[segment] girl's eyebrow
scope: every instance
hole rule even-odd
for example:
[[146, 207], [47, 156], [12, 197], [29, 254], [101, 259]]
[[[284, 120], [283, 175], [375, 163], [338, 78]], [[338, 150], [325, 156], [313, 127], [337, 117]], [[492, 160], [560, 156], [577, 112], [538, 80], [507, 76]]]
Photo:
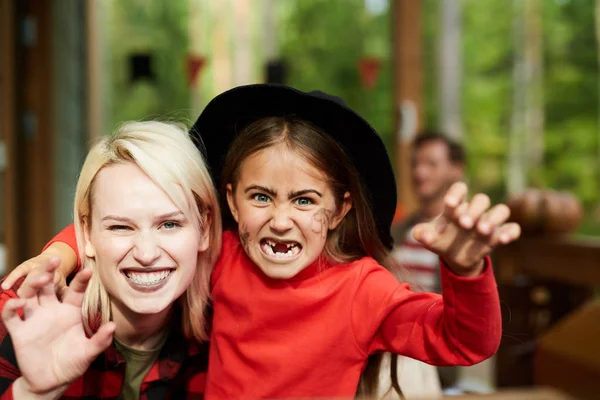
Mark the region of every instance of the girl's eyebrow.
[[322, 194], [318, 191], [313, 189], [306, 189], [302, 190], [290, 192], [289, 191], [288, 198], [290, 199], [294, 198], [308, 194], [315, 194], [318, 196], [322, 198]]
[[272, 197], [276, 197], [278, 193], [274, 190], [263, 186], [257, 185], [251, 185], [247, 187], [246, 187], [244, 191], [244, 193], [246, 193], [252, 190], [256, 190], [264, 192], [272, 196]]
[[[273, 197], [277, 197], [277, 191], [273, 189], [266, 187], [258, 185], [251, 185], [246, 187], [244, 191], [246, 193], [250, 191], [255, 190], [263, 192]], [[304, 190], [292, 191], [288, 193], [288, 199], [294, 198], [308, 194], [314, 194], [322, 198], [322, 193], [314, 189], [302, 189]]]

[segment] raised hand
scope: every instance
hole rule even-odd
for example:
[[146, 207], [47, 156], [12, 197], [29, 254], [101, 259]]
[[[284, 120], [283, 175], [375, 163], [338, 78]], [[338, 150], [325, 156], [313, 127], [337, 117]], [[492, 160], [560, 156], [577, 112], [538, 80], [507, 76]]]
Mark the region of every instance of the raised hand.
[[65, 292], [63, 302], [58, 301], [52, 280], [56, 269], [61, 261], [56, 258], [50, 258], [43, 266], [32, 271], [25, 280], [19, 291], [20, 299], [12, 299], [7, 302], [2, 313], [2, 319], [11, 336], [17, 360], [22, 376], [19, 388], [26, 387], [29, 392], [38, 395], [50, 392], [62, 387], [66, 387], [85, 372], [93, 360], [111, 344], [115, 325], [111, 322], [104, 325], [90, 338], [86, 336], [83, 326], [81, 307], [85, 290], [92, 274], [91, 270], [85, 269], [79, 272], [72, 281], [71, 285]]
[[519, 225], [515, 223], [507, 223], [510, 213], [509, 208], [502, 203], [490, 208], [490, 198], [484, 194], [475, 194], [469, 203], [467, 197], [468, 188], [465, 183], [459, 182], [451, 186], [445, 197], [445, 209], [442, 215], [430, 222], [418, 224], [413, 230], [413, 236], [426, 247], [439, 255], [456, 274], [467, 276], [474, 276], [480, 273], [483, 267], [483, 259], [491, 252], [494, 247], [512, 242], [520, 236], [521, 230]]

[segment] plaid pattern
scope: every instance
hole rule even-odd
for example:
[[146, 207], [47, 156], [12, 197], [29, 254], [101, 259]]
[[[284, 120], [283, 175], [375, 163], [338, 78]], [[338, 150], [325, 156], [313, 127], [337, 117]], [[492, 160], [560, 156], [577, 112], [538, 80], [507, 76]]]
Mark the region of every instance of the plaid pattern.
[[[173, 329], [160, 353], [159, 357], [146, 376], [141, 387], [140, 400], [179, 399], [199, 400], [203, 399], [208, 358], [208, 343], [200, 344], [185, 338], [180, 330]], [[62, 399], [118, 399], [125, 374], [125, 361], [113, 345], [93, 362], [85, 374], [74, 382], [63, 395]], [[0, 394], [0, 400], [13, 399], [11, 383], [20, 376], [11, 339], [4, 324], [0, 320]], [[9, 299], [17, 297], [15, 292], [24, 279], [20, 279], [14, 287], [6, 291], [0, 291], [0, 312]], [[173, 326], [179, 326], [173, 321]]]

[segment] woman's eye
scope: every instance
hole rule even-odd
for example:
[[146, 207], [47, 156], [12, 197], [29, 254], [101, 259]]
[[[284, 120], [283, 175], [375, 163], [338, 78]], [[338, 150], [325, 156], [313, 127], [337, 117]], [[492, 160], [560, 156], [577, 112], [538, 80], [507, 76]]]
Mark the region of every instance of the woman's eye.
[[112, 225], [107, 228], [111, 231], [115, 231], [126, 230], [131, 229], [127, 226], [123, 225]]
[[297, 199], [296, 198], [295, 203], [298, 205], [303, 206], [312, 205], [313, 203], [313, 201], [309, 198], [305, 197], [302, 197]]
[[267, 202], [270, 200], [268, 196], [263, 194], [258, 193], [253, 195], [253, 200], [257, 201], [258, 202]]
[[170, 230], [171, 229], [177, 228], [177, 227], [181, 226], [181, 224], [175, 221], [166, 221], [162, 226], [166, 229]]

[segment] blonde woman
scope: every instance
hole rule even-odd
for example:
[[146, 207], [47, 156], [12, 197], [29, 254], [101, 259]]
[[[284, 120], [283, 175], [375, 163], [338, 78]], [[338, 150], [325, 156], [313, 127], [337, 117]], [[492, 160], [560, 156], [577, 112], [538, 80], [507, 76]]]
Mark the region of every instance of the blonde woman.
[[[126, 123], [112, 136], [102, 138], [90, 151], [82, 168], [75, 195], [74, 219], [79, 250], [86, 268], [77, 276], [62, 304], [56, 299], [52, 277], [59, 260], [49, 259], [39, 273], [28, 276], [19, 293], [20, 299], [11, 299], [5, 305], [2, 317], [6, 328], [0, 329], [0, 391], [4, 398], [115, 398], [128, 399], [193, 398], [202, 394], [206, 364], [206, 348], [199, 346], [208, 338], [205, 311], [209, 294], [209, 279], [221, 247], [221, 219], [216, 192], [203, 159], [187, 132], [173, 125], [157, 122]], [[2, 293], [0, 303], [15, 295], [11, 289]], [[7, 328], [12, 340], [6, 335]]]

